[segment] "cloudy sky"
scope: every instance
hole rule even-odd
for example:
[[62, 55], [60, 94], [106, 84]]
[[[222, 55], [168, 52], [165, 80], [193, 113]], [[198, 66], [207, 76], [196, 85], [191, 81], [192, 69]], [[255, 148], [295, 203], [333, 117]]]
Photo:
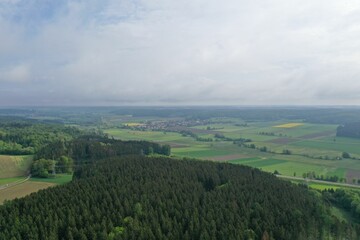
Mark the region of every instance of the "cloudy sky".
[[195, 0], [187, 1], [165, 0], [56, 0], [0, 0], [0, 106], [51, 105], [248, 105], [332, 105], [360, 105], [360, 0], [275, 0], [271, 1], [249, 0]]

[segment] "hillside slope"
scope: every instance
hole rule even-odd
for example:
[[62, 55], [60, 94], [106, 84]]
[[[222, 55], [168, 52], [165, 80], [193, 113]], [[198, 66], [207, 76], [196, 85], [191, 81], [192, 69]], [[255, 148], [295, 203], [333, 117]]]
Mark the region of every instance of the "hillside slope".
[[248, 167], [208, 162], [175, 160], [167, 158], [157, 158], [133, 156], [100, 161], [80, 168], [75, 174], [75, 178], [71, 183], [41, 191], [24, 198], [10, 202], [0, 208], [0, 239], [41, 239], [80, 239], [328, 239], [330, 233], [338, 237], [346, 236], [351, 239], [357, 235], [352, 227], [339, 222], [334, 217], [330, 217], [328, 211], [319, 198], [312, 194], [308, 190], [277, 179], [272, 175]]

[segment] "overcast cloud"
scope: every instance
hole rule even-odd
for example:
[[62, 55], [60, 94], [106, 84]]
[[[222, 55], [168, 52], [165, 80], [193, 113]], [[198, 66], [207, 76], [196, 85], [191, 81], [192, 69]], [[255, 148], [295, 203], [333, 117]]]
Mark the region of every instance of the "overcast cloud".
[[325, 104], [360, 105], [360, 2], [356, 0], [275, 0], [271, 1], [207, 0], [178, 1], [172, 0], [121, 1], [117, 0], [68, 1], [39, 0], [0, 0], [0, 105], [128, 105], [132, 104], [177, 105], [209, 105], [213, 104], [230, 105], [267, 105], [272, 104], [291, 105]]

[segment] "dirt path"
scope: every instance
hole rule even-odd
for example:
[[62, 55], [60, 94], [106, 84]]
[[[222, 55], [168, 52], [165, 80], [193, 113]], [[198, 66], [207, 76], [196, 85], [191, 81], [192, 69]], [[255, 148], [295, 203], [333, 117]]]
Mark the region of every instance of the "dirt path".
[[0, 185], [0, 190], [2, 190], [10, 187], [15, 186], [19, 184], [23, 183], [29, 180], [31, 176], [30, 174], [29, 176], [26, 177], [28, 178], [18, 180], [14, 182], [2, 185]]

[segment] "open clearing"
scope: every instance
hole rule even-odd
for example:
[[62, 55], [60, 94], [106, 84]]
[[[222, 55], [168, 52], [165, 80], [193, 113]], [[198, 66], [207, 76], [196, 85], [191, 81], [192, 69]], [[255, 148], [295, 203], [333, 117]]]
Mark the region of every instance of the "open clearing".
[[28, 175], [28, 170], [32, 162], [32, 156], [16, 156], [4, 155], [0, 155], [0, 178], [10, 178], [15, 177], [24, 176]]
[[14, 186], [4, 189], [0, 190], [0, 204], [1, 204], [6, 200], [11, 200], [17, 198], [23, 197], [32, 193], [55, 185], [54, 183], [43, 182], [39, 182], [27, 181], [27, 182]]
[[71, 181], [72, 179], [72, 174], [57, 174], [56, 177], [52, 178], [31, 178], [30, 181], [36, 182], [40, 182], [51, 183], [59, 185], [67, 183]]

